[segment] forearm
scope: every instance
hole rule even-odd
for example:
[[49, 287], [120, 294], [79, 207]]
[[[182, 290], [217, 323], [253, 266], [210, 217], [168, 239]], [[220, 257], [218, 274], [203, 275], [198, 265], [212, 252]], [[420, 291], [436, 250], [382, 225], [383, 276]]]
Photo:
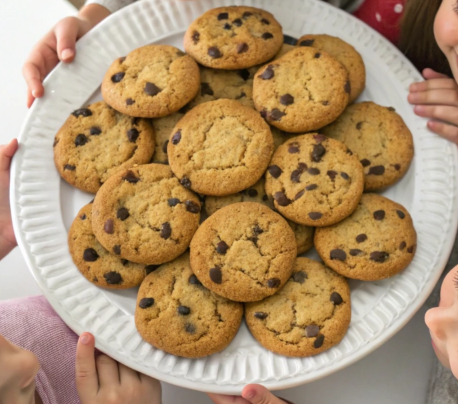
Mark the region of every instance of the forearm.
[[0, 234], [0, 261], [14, 249], [17, 245], [15, 242], [12, 242]]

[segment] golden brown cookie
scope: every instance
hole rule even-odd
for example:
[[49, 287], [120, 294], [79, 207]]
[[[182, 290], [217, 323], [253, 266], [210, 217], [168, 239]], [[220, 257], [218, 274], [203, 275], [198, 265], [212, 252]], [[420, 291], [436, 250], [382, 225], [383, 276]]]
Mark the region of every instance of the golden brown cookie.
[[306, 258], [297, 258], [292, 275], [284, 287], [276, 294], [259, 302], [245, 304], [245, 314], [246, 322], [254, 338], [266, 348], [278, 354], [294, 357], [305, 357], [315, 355], [331, 348], [339, 343], [346, 333], [351, 319], [351, 306], [349, 286], [345, 278], [337, 274], [317, 261]]
[[390, 277], [398, 273], [408, 266], [414, 256], [416, 248], [416, 232], [410, 215], [404, 207], [386, 198], [376, 194], [364, 194], [357, 208], [353, 214], [341, 222], [329, 227], [317, 229], [314, 240], [317, 251], [326, 264], [340, 274], [349, 278], [371, 281], [378, 280]]
[[284, 284], [290, 276], [293, 264], [296, 257], [297, 249], [293, 232], [284, 219], [267, 207], [258, 203], [244, 202], [227, 206], [219, 210], [202, 223], [191, 242], [190, 251], [191, 268], [201, 282], [209, 289], [222, 296], [235, 301], [246, 302], [260, 300], [277, 292]]

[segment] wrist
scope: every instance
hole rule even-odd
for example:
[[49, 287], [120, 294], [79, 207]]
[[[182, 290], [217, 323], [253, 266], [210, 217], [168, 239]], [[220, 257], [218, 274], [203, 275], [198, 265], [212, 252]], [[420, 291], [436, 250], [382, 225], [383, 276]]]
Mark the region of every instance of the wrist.
[[80, 37], [82, 36], [110, 15], [111, 13], [107, 8], [98, 4], [88, 4], [81, 9], [78, 14], [78, 18], [84, 23]]

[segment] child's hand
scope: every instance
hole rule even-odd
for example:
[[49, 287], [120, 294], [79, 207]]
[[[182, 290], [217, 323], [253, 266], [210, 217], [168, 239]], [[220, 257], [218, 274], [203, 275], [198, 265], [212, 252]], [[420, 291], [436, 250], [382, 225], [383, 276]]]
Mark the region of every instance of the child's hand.
[[95, 338], [89, 333], [83, 333], [80, 337], [78, 343], [76, 357], [76, 388], [82, 404], [161, 404], [161, 386], [158, 381], [135, 371], [119, 363], [105, 355], [100, 355], [95, 360], [94, 353]]
[[260, 385], [252, 384], [245, 386], [242, 392], [242, 396], [231, 396], [216, 394], [208, 394], [211, 400], [216, 404], [294, 404], [284, 399], [277, 398], [264, 387]]
[[0, 259], [7, 255], [17, 244], [13, 228], [11, 216], [9, 197], [10, 173], [10, 168], [11, 160], [18, 147], [18, 143], [16, 139], [13, 139], [9, 144], [0, 146]]
[[431, 119], [427, 124], [429, 129], [433, 132], [453, 142], [458, 144], [458, 86], [455, 80], [445, 75], [436, 72], [430, 69], [424, 69], [423, 74], [426, 80], [419, 83], [415, 83], [410, 86], [408, 100], [410, 103], [415, 105], [414, 111], [417, 115]]

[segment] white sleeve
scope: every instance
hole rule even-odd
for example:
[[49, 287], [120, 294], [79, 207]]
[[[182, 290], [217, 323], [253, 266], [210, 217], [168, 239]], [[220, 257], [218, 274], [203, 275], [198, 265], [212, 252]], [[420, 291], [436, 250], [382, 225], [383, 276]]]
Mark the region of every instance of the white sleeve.
[[105, 7], [106, 8], [112, 13], [113, 13], [126, 6], [135, 2], [137, 0], [86, 0], [85, 5], [92, 4], [98, 4]]

